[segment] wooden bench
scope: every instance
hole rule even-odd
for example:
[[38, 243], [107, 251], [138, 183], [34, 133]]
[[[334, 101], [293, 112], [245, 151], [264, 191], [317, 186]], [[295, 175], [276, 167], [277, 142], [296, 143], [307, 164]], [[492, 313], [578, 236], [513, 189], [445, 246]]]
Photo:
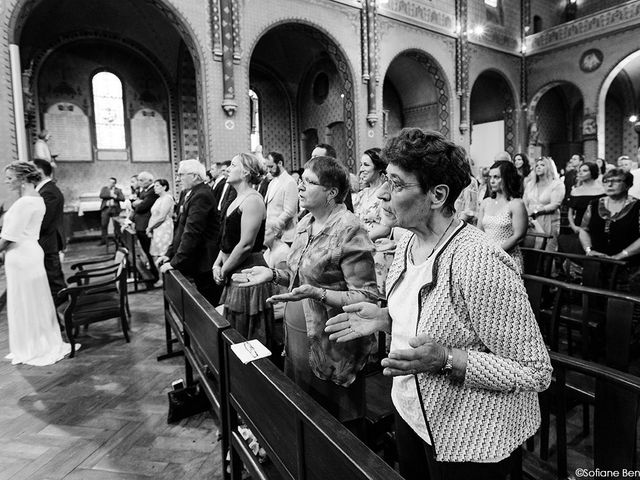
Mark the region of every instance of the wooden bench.
[[[594, 468], [605, 470], [620, 470], [624, 468], [634, 470], [638, 468], [637, 453], [638, 417], [640, 410], [640, 378], [597, 364], [553, 352], [550, 354], [555, 376], [551, 389], [541, 395], [544, 404], [553, 404], [556, 412], [557, 456], [557, 479], [568, 479], [567, 440], [567, 398], [571, 393], [571, 388], [567, 382], [568, 374], [578, 374], [587, 377], [595, 384], [593, 403], [594, 413], [593, 448]], [[587, 467], [584, 465], [573, 465], [572, 469], [576, 467]]]
[[[242, 463], [253, 478], [261, 479], [274, 478], [309, 480], [346, 479], [372, 479], [401, 480], [400, 476], [281, 372], [269, 359], [261, 359], [244, 365], [231, 350], [231, 345], [246, 341], [235, 329], [228, 329], [222, 333], [224, 340], [224, 375], [228, 405], [227, 418], [231, 452], [231, 476], [233, 480], [242, 479]], [[238, 431], [238, 417], [243, 420], [265, 450], [275, 472], [271, 472], [259, 463]]]
[[170, 270], [164, 276], [163, 287], [166, 353], [157, 357], [158, 361], [184, 354], [183, 350], [175, 351], [174, 344], [179, 343], [184, 347], [184, 326], [183, 324], [184, 314], [183, 293], [194, 287], [178, 270]]

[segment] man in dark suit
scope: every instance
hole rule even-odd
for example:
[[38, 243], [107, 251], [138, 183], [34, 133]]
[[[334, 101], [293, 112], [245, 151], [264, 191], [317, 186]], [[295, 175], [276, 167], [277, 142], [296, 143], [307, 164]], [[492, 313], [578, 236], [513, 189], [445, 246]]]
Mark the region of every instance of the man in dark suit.
[[213, 279], [212, 268], [218, 253], [220, 236], [219, 231], [219, 221], [214, 194], [211, 188], [205, 183], [206, 173], [205, 167], [197, 160], [186, 160], [180, 162], [178, 172], [182, 188], [188, 190], [178, 219], [178, 224], [174, 232], [173, 242], [169, 247], [165, 256], [159, 258], [162, 273], [174, 268], [187, 276], [192, 278], [197, 289], [214, 307], [218, 301], [216, 290], [216, 285]]
[[154, 262], [154, 260], [150, 253], [151, 239], [147, 236], [146, 232], [151, 214], [151, 208], [159, 196], [153, 190], [153, 176], [148, 172], [142, 172], [138, 174], [138, 181], [140, 189], [137, 200], [132, 203], [133, 211], [133, 222], [135, 223], [136, 235], [143, 250], [147, 258], [152, 279], [147, 281], [147, 285], [151, 286], [159, 280], [159, 274]]
[[108, 226], [111, 218], [116, 217], [120, 214], [121, 209], [120, 202], [125, 200], [124, 195], [120, 188], [116, 187], [117, 179], [112, 176], [109, 180], [109, 185], [102, 187], [100, 194], [100, 198], [102, 199], [101, 208], [101, 229], [102, 233], [100, 245], [106, 244], [108, 235]]
[[64, 302], [64, 298], [60, 301], [57, 297], [58, 292], [66, 287], [60, 260], [60, 252], [64, 250], [66, 242], [63, 226], [64, 197], [60, 190], [51, 178], [52, 168], [50, 162], [36, 158], [33, 162], [36, 168], [41, 172], [43, 179], [36, 187], [44, 201], [46, 208], [40, 231], [39, 243], [44, 252], [44, 263], [51, 292], [56, 306]]

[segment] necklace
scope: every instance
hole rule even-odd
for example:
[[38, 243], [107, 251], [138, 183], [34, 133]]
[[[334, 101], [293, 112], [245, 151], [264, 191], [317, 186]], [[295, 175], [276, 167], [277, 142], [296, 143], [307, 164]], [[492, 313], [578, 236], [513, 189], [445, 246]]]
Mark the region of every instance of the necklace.
[[[440, 244], [455, 221], [455, 217], [453, 217], [449, 224], [427, 256], [425, 260], [431, 257], [431, 256]], [[415, 265], [413, 249], [415, 246], [415, 235], [411, 247], [409, 250], [409, 256], [411, 263]]]

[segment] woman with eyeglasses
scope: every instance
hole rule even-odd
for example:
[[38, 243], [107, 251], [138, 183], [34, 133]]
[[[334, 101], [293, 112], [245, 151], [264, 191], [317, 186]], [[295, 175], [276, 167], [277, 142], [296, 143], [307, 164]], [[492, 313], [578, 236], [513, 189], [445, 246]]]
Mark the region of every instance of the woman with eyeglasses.
[[348, 344], [380, 330], [392, 333], [389, 357], [382, 360], [385, 375], [393, 377], [391, 398], [396, 411], [396, 439], [401, 473], [405, 479], [505, 479], [510, 472], [512, 453], [539, 428], [540, 416], [537, 393], [549, 387], [552, 370], [549, 357], [514, 260], [484, 233], [456, 217], [454, 201], [469, 182], [470, 169], [464, 150], [439, 133], [407, 128], [387, 143], [382, 155], [388, 160], [389, 190], [381, 195], [382, 209], [394, 216], [398, 225], [409, 230], [399, 241], [387, 280], [387, 308], [363, 303], [344, 307], [345, 312], [329, 320], [326, 330], [337, 345]]
[[339, 420], [360, 434], [365, 410], [365, 384], [361, 373], [374, 342], [374, 335], [366, 335], [349, 344], [337, 344], [329, 340], [329, 334], [324, 331], [327, 319], [341, 312], [344, 305], [360, 302], [376, 302], [378, 297], [372, 252], [374, 247], [365, 230], [355, 215], [348, 211], [343, 201], [349, 189], [349, 174], [345, 166], [332, 157], [318, 156], [307, 162], [298, 187], [300, 206], [310, 212], [299, 222], [285, 269], [255, 266], [234, 276], [234, 281], [243, 282], [248, 287], [270, 282], [288, 287], [289, 292], [271, 297], [270, 302], [287, 302], [284, 315], [286, 333], [285, 358], [285, 373]]
[[602, 182], [605, 190], [605, 196], [591, 201], [583, 215], [579, 235], [580, 242], [586, 254], [590, 256], [607, 257], [622, 260], [632, 257], [640, 253], [640, 200], [627, 194], [633, 183], [633, 175], [629, 172], [619, 168], [615, 168], [604, 174]]

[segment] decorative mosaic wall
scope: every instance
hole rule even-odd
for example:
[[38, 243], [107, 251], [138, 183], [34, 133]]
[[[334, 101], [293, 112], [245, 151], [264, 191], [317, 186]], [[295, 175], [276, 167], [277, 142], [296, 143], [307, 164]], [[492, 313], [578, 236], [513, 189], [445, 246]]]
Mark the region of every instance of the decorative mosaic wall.
[[262, 121], [260, 126], [262, 143], [265, 154], [269, 151], [278, 151], [284, 155], [286, 167], [290, 170], [294, 164], [291, 131], [291, 110], [288, 95], [283, 86], [279, 85], [276, 79], [266, 74], [252, 69], [251, 76], [251, 87], [259, 96], [259, 105]]

